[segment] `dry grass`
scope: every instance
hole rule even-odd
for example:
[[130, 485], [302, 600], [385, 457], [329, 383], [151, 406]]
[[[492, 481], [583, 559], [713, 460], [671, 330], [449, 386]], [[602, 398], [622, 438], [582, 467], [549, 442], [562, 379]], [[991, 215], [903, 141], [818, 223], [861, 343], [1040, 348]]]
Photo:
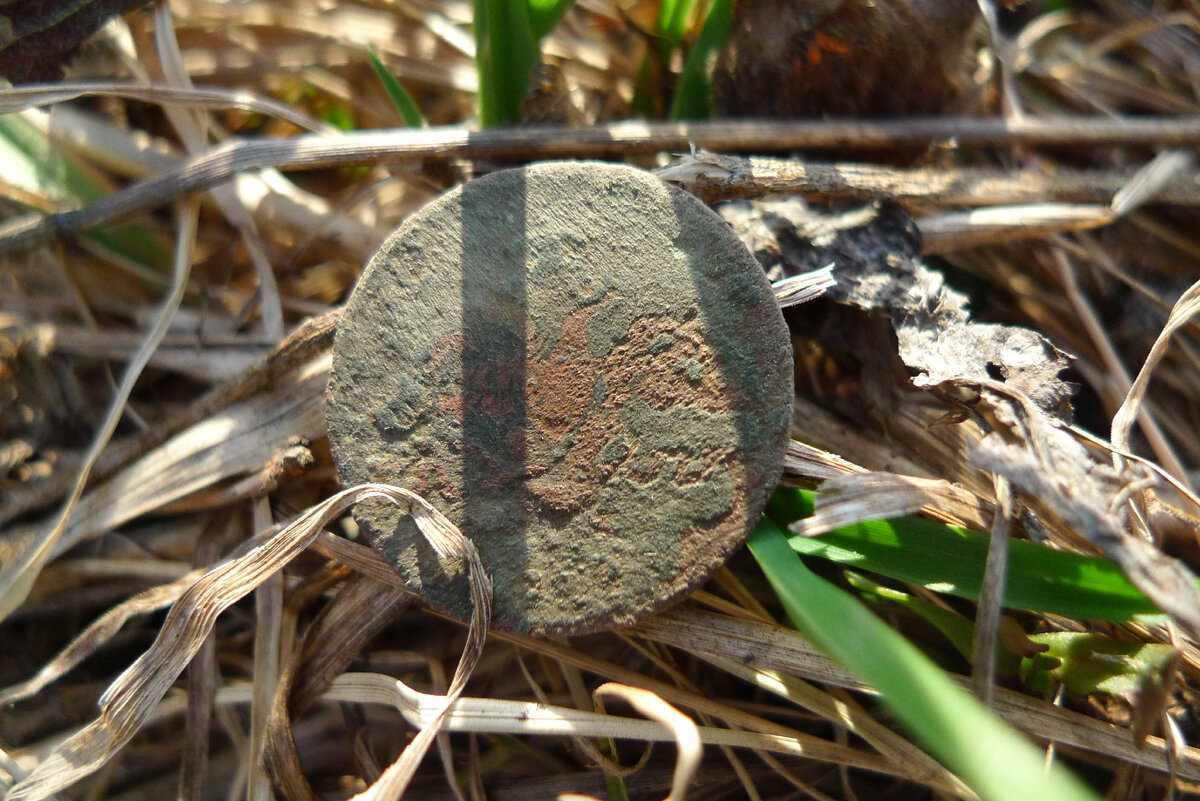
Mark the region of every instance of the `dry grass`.
[[[346, 539], [353, 524], [327, 513], [339, 489], [324, 439], [324, 392], [336, 315], [366, 257], [406, 215], [492, 161], [603, 156], [653, 168], [708, 200], [788, 192], [844, 209], [887, 198], [901, 203], [923, 235], [925, 259], [971, 290], [974, 319], [1032, 328], [1074, 357], [1076, 429], [1064, 428], [1025, 390], [1054, 375], [1007, 382], [954, 365], [921, 363], [921, 390], [910, 387], [891, 334], [850, 337], [843, 323], [792, 311], [800, 375], [788, 480], [811, 486], [840, 475], [810, 529], [917, 508], [938, 519], [991, 529], [1011, 480], [1015, 528], [1079, 550], [1105, 550], [1175, 619], [1177, 628], [1095, 625], [1096, 632], [1181, 647], [1177, 682], [1152, 710], [1173, 722], [1138, 747], [1128, 731], [1132, 711], [1102, 695], [1048, 701], [998, 686], [992, 707], [1116, 798], [1163, 798], [1168, 787], [1200, 792], [1200, 753], [1178, 739], [1194, 740], [1200, 611], [1191, 582], [1163, 552], [1195, 569], [1200, 561], [1192, 483], [1200, 454], [1200, 351], [1192, 318], [1199, 244], [1193, 162], [1179, 150], [1200, 144], [1200, 18], [1193, 3], [1096, 2], [1032, 18], [1007, 54], [1008, 82], [995, 81], [985, 47], [971, 95], [979, 111], [999, 107], [996, 86], [1011, 88], [1009, 117], [982, 122], [950, 117], [907, 124], [613, 126], [574, 136], [565, 128], [471, 136], [459, 128], [343, 135], [330, 122], [382, 130], [399, 122], [366, 57], [371, 46], [407, 87], [431, 125], [456, 126], [471, 117], [476, 86], [467, 2], [424, 0], [177, 0], [166, 14], [137, 13], [106, 29], [65, 85], [41, 93], [0, 93], [0, 104], [45, 104], [11, 119], [104, 192], [160, 176], [77, 217], [26, 218], [83, 204], [52, 176], [3, 175], [1, 246], [24, 243], [0, 258], [0, 597], [2, 773], [79, 779], [69, 797], [269, 797], [272, 779], [288, 798], [353, 796], [376, 781], [442, 702], [379, 683], [384, 673], [441, 696], [469, 638], [466, 628], [421, 608], [375, 551]], [[964, 795], [959, 781], [900, 735], [861, 684], [787, 628], [753, 561], [742, 554], [684, 604], [628, 630], [566, 641], [492, 634], [464, 690], [482, 705], [457, 733], [415, 768], [412, 797], [542, 798], [561, 792], [664, 797], [677, 779], [673, 745], [640, 754], [607, 738], [633, 732], [626, 717], [596, 715], [595, 687], [657, 719], [629, 737], [709, 743], [691, 797], [922, 797]], [[545, 47], [558, 72], [531, 114], [581, 125], [626, 119], [646, 41], [637, 24], [651, 4], [590, 0], [573, 9]], [[711, 150], [760, 152], [818, 146], [835, 167], [687, 151], [688, 140]], [[538, 701], [581, 713], [531, 730], [530, 708], [486, 703]], [[74, 764], [53, 748], [89, 723], [103, 733]], [[1027, 632], [1083, 628], [1079, 621], [1017, 616]], [[1039, 116], [1094, 114], [1095, 124], [1042, 125]], [[127, 227], [106, 238], [78, 234], [120, 215]], [[818, 240], [840, 224], [815, 214], [806, 232]], [[891, 623], [928, 641], [919, 622], [895, 610]], [[1007, 433], [1007, 449], [982, 446], [990, 430]], [[1192, 115], [1175, 123], [1128, 115]], [[108, 79], [85, 93], [73, 80]]]

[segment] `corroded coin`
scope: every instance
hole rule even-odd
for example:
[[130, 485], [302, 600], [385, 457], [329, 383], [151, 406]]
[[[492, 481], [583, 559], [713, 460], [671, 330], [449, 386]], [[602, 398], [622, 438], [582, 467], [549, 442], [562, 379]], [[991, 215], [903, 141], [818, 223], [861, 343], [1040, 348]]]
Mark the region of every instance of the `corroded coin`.
[[[494, 173], [458, 188], [412, 215], [373, 256], [350, 300], [336, 336], [328, 420], [335, 461], [346, 485], [385, 481], [416, 491], [448, 515], [476, 544], [494, 585], [494, 626], [523, 633], [582, 632], [626, 624], [686, 594], [718, 568], [752, 528], [781, 472], [792, 396], [792, 357], [787, 330], [761, 267], [719, 218], [696, 199], [637, 169], [600, 163], [549, 163]], [[372, 542], [429, 603], [465, 620], [471, 613], [464, 566], [440, 561], [407, 518], [382, 502], [366, 502], [355, 513]]]

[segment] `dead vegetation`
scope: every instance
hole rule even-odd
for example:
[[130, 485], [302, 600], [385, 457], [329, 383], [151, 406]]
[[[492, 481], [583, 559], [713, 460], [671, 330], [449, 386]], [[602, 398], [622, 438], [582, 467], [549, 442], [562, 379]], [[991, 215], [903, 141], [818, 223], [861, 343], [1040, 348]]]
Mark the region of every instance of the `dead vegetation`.
[[[1200, 142], [1200, 18], [1194, 4], [1098, 1], [1053, 11], [1032, 7], [1010, 37], [977, 37], [958, 108], [918, 120], [627, 122], [648, 40], [647, 3], [578, 2], [545, 44], [548, 71], [527, 100], [526, 117], [550, 127], [468, 132], [478, 86], [465, 1], [179, 0], [108, 26], [63, 84], [1, 95], [7, 145], [0, 250], [0, 643], [0, 766], [22, 798], [69, 797], [269, 797], [381, 797], [410, 778], [413, 798], [542, 798], [561, 792], [663, 797], [676, 779], [673, 745], [643, 757], [606, 737], [713, 742], [690, 788], [693, 797], [970, 797], [957, 779], [899, 733], [860, 682], [790, 629], [753, 561], [741, 555], [685, 603], [629, 629], [569, 640], [480, 633], [426, 611], [376, 552], [355, 541], [324, 438], [329, 349], [339, 310], [365, 260], [401, 219], [451, 186], [492, 165], [570, 157], [629, 161], [716, 203], [775, 278], [833, 264], [837, 285], [822, 299], [788, 310], [799, 377], [787, 481], [823, 491], [804, 533], [910, 512], [1109, 558], [1172, 619], [1168, 625], [1096, 623], [1000, 610], [986, 592], [976, 617], [986, 630], [1080, 631], [1179, 648], [1161, 686], [1131, 706], [1100, 693], [1041, 698], [987, 671], [994, 644], [956, 662], [915, 615], [886, 607], [889, 622], [950, 663], [1005, 718], [1114, 799], [1200, 791], [1194, 692], [1200, 677], [1196, 465], [1200, 464], [1200, 355], [1195, 326], [1198, 192], [1191, 152]], [[367, 59], [371, 47], [409, 90], [432, 128], [403, 130]], [[423, 760], [413, 740], [432, 740], [449, 691], [469, 695], [462, 725]], [[592, 691], [609, 681], [611, 697], [661, 724], [598, 715]], [[564, 722], [540, 720], [528, 701], [576, 710]]]

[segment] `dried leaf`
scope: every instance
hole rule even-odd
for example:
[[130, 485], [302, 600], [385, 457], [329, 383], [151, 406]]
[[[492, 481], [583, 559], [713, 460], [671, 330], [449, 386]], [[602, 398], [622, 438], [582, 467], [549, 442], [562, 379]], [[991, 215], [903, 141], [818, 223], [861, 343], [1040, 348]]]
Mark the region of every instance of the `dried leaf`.
[[[987, 436], [968, 453], [972, 466], [1005, 476], [1022, 492], [1022, 502], [1035, 508], [1048, 520], [1060, 520], [1069, 530], [1086, 539], [1118, 565], [1132, 583], [1181, 626], [1192, 641], [1200, 640], [1200, 596], [1195, 577], [1178, 561], [1162, 553], [1152, 543], [1129, 533], [1113, 502], [1122, 497], [1125, 487], [1147, 477], [1132, 465], [1121, 473], [1094, 458], [1092, 453], [1028, 402], [1003, 407], [999, 392], [1011, 393], [1009, 389], [993, 385], [990, 396], [997, 405], [998, 422], [1018, 416], [1021, 420], [1010, 425], [1007, 437], [997, 433]], [[1021, 432], [1014, 442], [1013, 432]]]

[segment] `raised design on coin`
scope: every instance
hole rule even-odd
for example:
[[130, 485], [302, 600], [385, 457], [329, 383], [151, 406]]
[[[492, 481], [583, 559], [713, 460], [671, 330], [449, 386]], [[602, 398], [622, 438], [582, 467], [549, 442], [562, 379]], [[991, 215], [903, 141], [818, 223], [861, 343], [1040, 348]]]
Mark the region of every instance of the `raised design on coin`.
[[[369, 262], [336, 333], [328, 421], [335, 462], [346, 485], [379, 481], [411, 488], [443, 511], [475, 542], [494, 585], [494, 626], [529, 633], [586, 632], [627, 624], [683, 596], [718, 568], [752, 528], [780, 474], [792, 401], [792, 360], [788, 332], [761, 267], [723, 222], [698, 200], [635, 168], [599, 163], [561, 162], [498, 172], [465, 184], [418, 211], [395, 232]], [[439, 560], [409, 520], [382, 502], [365, 502], [354, 513], [371, 540], [427, 602], [462, 619], [471, 614], [465, 569]]]

